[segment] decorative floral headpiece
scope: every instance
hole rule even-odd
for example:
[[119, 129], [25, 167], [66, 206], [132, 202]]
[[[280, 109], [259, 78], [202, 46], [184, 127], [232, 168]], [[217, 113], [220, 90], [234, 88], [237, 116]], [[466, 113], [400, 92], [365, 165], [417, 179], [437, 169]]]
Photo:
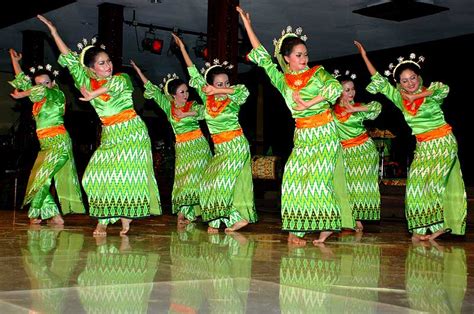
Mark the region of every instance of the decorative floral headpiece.
[[[46, 66], [40, 65], [39, 64], [36, 68], [34, 67], [30, 67], [29, 69], [30, 73], [34, 74], [36, 72], [40, 70], [46, 70], [52, 73], [53, 76], [55, 77], [59, 75], [59, 71], [57, 70], [53, 70], [51, 65], [49, 64], [44, 65]], [[27, 75], [28, 78], [31, 79], [31, 75]], [[52, 77], [51, 79], [53, 79]]]
[[[351, 80], [355, 80], [357, 77], [358, 76], [354, 73], [352, 73], [348, 70], [347, 69], [344, 73], [344, 76], [346, 76], [350, 78]], [[338, 69], [335, 69], [332, 74], [334, 78], [338, 78], [338, 77], [342, 76], [342, 75]]]
[[222, 61], [224, 62], [220, 63], [219, 59], [215, 59], [214, 58], [212, 66], [210, 62], [206, 62], [204, 68], [201, 68], [201, 72], [204, 76], [204, 78], [207, 82], [207, 75], [211, 69], [215, 68], [216, 67], [221, 67], [228, 70], [232, 69], [234, 66], [227, 61]]
[[273, 43], [275, 47], [274, 53], [274, 57], [276, 58], [282, 69], [286, 72], [289, 70], [287, 65], [282, 55], [281, 54], [281, 47], [284, 40], [285, 39], [289, 37], [297, 37], [306, 42], [307, 38], [307, 36], [302, 34], [303, 30], [301, 27], [297, 27], [293, 32], [292, 26], [287, 26], [286, 28], [282, 30], [281, 35], [282, 36], [278, 39], [274, 38]]
[[[88, 45], [88, 40], [85, 38], [83, 38], [81, 42], [77, 43], [77, 46], [80, 51], [81, 51], [80, 56], [80, 60], [81, 64], [85, 66], [84, 61], [84, 56], [86, 52], [86, 51], [95, 46], [97, 40], [95, 37], [91, 39], [91, 43], [89, 44]], [[105, 45], [101, 44], [99, 47], [105, 50]]]
[[389, 69], [384, 71], [385, 76], [388, 76], [392, 75], [394, 80], [395, 78], [395, 73], [398, 67], [403, 64], [410, 63], [415, 64], [413, 65], [417, 66], [420, 70], [421, 68], [420, 62], [424, 62], [425, 58], [423, 56], [419, 56], [417, 62], [415, 53], [410, 53], [409, 58], [410, 59], [405, 59], [405, 58], [401, 56], [397, 58], [398, 64], [395, 65], [392, 63], [389, 64], [388, 68]]
[[163, 79], [163, 83], [159, 84], [159, 86], [163, 91], [166, 96], [171, 97], [172, 97], [169, 93], [168, 88], [168, 84], [172, 81], [180, 78], [174, 73], [172, 74], [168, 73]]

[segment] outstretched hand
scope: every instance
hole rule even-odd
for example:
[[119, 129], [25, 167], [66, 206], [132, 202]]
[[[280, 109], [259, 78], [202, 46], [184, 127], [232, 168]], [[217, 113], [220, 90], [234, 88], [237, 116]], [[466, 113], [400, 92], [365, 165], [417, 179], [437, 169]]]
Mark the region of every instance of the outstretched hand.
[[184, 44], [180, 37], [175, 34], [176, 33], [171, 33], [171, 35], [172, 35], [174, 39], [176, 44], [177, 44], [180, 49], [183, 48], [184, 48]]
[[14, 61], [19, 62], [22, 58], [22, 54], [17, 52], [13, 49], [11, 49], [13, 48], [9, 49], [10, 56], [13, 62]]
[[28, 93], [25, 91], [20, 91], [17, 89], [15, 89], [11, 94], [10, 92], [10, 96], [15, 99], [20, 99], [28, 96]]
[[217, 88], [213, 87], [215, 86], [209, 85], [205, 85], [207, 86], [202, 87], [202, 91], [207, 95], [213, 95], [217, 93]]
[[57, 30], [55, 25], [50, 20], [43, 16], [38, 14], [37, 17], [37, 18], [45, 24], [49, 29], [51, 33], [56, 32]]
[[88, 90], [87, 90], [85, 86], [82, 86], [80, 90], [80, 91], [83, 96], [83, 97], [78, 98], [82, 101], [89, 101], [95, 98], [97, 96], [95, 96]]
[[130, 63], [135, 70], [135, 71], [140, 72], [141, 72], [141, 70], [132, 59], [131, 61], [130, 59]]
[[246, 23], [251, 24], [250, 14], [242, 9], [240, 6], [236, 6], [236, 10], [239, 14], [242, 19], [243, 22]]
[[174, 112], [173, 112], [175, 116], [179, 119], [182, 119], [186, 117], [193, 116], [197, 115], [197, 112], [193, 111], [189, 111], [185, 112], [183, 111], [179, 108], [175, 108]]
[[356, 41], [354, 41], [354, 43], [358, 50], [360, 54], [364, 56], [366, 55], [366, 51], [362, 44], [360, 42]]

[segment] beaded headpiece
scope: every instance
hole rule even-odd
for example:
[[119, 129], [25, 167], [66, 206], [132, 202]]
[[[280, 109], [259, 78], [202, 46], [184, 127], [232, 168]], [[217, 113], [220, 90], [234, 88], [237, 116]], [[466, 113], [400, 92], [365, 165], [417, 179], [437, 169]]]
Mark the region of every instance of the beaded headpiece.
[[[86, 51], [95, 46], [97, 40], [95, 37], [91, 39], [91, 43], [89, 44], [88, 45], [88, 40], [85, 38], [83, 38], [81, 42], [77, 43], [77, 46], [80, 51], [80, 62], [83, 66], [87, 66], [84, 63], [84, 56], [86, 52]], [[105, 44], [104, 46], [103, 44], [99, 46], [100, 48], [105, 50]]]
[[[43, 70], [45, 70], [51, 72], [54, 77], [58, 76], [59, 75], [59, 71], [57, 70], [53, 70], [51, 65], [49, 64], [44, 65], [46, 66], [40, 65], [39, 64], [36, 68], [34, 67], [30, 67], [29, 70], [31, 74], [33, 74], [38, 71]], [[33, 75], [27, 75], [27, 76], [30, 80], [32, 78], [31, 76]], [[51, 79], [53, 79], [52, 77]]]
[[212, 66], [210, 62], [206, 62], [204, 68], [201, 68], [201, 72], [204, 76], [204, 78], [207, 82], [207, 75], [211, 69], [218, 67], [221, 67], [228, 70], [232, 69], [234, 66], [227, 61], [222, 61], [224, 62], [220, 63], [219, 59], [215, 59], [214, 58]]
[[417, 62], [415, 53], [410, 53], [409, 58], [410, 59], [405, 59], [405, 58], [401, 56], [397, 58], [398, 64], [394, 65], [394, 63], [390, 63], [387, 71], [386, 69], [384, 73], [386, 77], [392, 75], [394, 80], [396, 80], [395, 78], [395, 74], [398, 67], [403, 64], [410, 63], [414, 64], [416, 66], [420, 69], [421, 69], [420, 62], [424, 62], [425, 58], [423, 56], [419, 56]]
[[286, 72], [290, 71], [289, 70], [288, 66], [283, 57], [281, 53], [281, 47], [284, 40], [285, 39], [289, 37], [297, 37], [306, 42], [307, 38], [307, 36], [302, 34], [303, 30], [301, 27], [296, 28], [293, 32], [292, 26], [287, 26], [286, 28], [282, 30], [281, 35], [282, 36], [278, 39], [275, 38], [273, 41], [274, 47], [275, 45], [274, 56], [285, 73]]
[[168, 88], [168, 84], [172, 81], [180, 78], [174, 73], [172, 74], [168, 73], [163, 79], [163, 83], [159, 84], [159, 86], [163, 91], [166, 96], [171, 97], [173, 96], [169, 94]]
[[350, 78], [351, 80], [355, 80], [357, 77], [358, 76], [354, 73], [352, 73], [348, 70], [345, 71], [342, 75], [338, 69], [335, 69], [332, 74], [334, 78], [337, 78], [343, 75]]

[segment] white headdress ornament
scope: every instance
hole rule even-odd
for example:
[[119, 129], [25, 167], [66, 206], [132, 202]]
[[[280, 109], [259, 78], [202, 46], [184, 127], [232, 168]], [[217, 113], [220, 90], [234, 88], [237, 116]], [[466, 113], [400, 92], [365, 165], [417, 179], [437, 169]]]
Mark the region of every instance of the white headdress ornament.
[[201, 72], [204, 76], [205, 80], [207, 80], [207, 75], [210, 70], [216, 67], [221, 67], [228, 70], [232, 69], [234, 66], [227, 61], [222, 61], [224, 62], [220, 63], [219, 59], [214, 59], [212, 65], [208, 62], [205, 63], [203, 68], [201, 68]]
[[[358, 77], [357, 76], [355, 73], [351, 73], [350, 70], [346, 70], [344, 73], [344, 76], [349, 77], [352, 79], [350, 80], [354, 80]], [[342, 75], [338, 69], [335, 69], [332, 74], [334, 78], [338, 78], [338, 77], [342, 76]]]
[[171, 97], [168, 90], [168, 85], [172, 80], [179, 79], [179, 76], [175, 73], [171, 73], [173, 74], [168, 73], [163, 79], [163, 83], [160, 83], [159, 86], [162, 89], [166, 96]]
[[[59, 75], [59, 71], [57, 70], [53, 70], [52, 66], [49, 64], [44, 65], [46, 66], [41, 65], [37, 65], [37, 67], [30, 67], [29, 70], [31, 74], [33, 74], [38, 71], [44, 69], [52, 73], [52, 75], [56, 77], [57, 76]], [[27, 75], [28, 79], [31, 79], [31, 76]], [[52, 77], [51, 79], [53, 79]]]
[[413, 65], [417, 66], [420, 70], [421, 68], [420, 62], [424, 62], [425, 58], [423, 56], [419, 56], [417, 61], [416, 58], [417, 58], [415, 53], [410, 53], [409, 58], [410, 59], [405, 59], [405, 58], [401, 56], [397, 58], [398, 63], [395, 65], [391, 62], [388, 66], [388, 70], [384, 71], [385, 76], [389, 76], [392, 75], [394, 80], [395, 78], [395, 73], [398, 67], [403, 64], [410, 63], [415, 64]]
[[[81, 42], [77, 43], [77, 46], [80, 51], [80, 61], [83, 66], [84, 64], [84, 56], [87, 50], [93, 47], [95, 47], [96, 41], [97, 43], [97, 38], [95, 37], [93, 37], [90, 42], [90, 44], [88, 44], [88, 40], [85, 38], [82, 39]], [[99, 46], [100, 48], [105, 50], [105, 44], [104, 46], [103, 44]]]

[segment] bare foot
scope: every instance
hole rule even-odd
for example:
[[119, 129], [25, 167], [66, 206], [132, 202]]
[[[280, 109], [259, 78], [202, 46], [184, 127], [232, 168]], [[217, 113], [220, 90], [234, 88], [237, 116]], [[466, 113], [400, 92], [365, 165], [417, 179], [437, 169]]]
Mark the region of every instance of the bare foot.
[[190, 223], [190, 221], [189, 220], [185, 218], [184, 214], [180, 212], [179, 214], [178, 212], [178, 217], [177, 221], [178, 225], [180, 224], [184, 224], [186, 225]]
[[364, 228], [362, 222], [360, 221], [356, 221], [356, 227], [355, 231], [358, 232], [364, 231], [363, 230]]
[[232, 232], [228, 234], [230, 236], [238, 242], [239, 242], [240, 245], [243, 245], [247, 243], [248, 241], [248, 239], [240, 233], [238, 232]]
[[30, 224], [32, 225], [36, 225], [41, 223], [42, 221], [41, 219], [37, 218], [30, 218]]
[[302, 239], [291, 233], [289, 233], [288, 239], [288, 243], [289, 245], [298, 246], [305, 246], [306, 244], [306, 240]]
[[434, 240], [441, 235], [447, 232], [444, 230], [438, 230], [438, 231], [434, 233], [429, 236], [428, 236], [427, 240]]
[[64, 225], [64, 221], [61, 216], [60, 214], [57, 215], [48, 220], [48, 224], [57, 225]]
[[127, 234], [130, 228], [130, 224], [132, 221], [132, 219], [126, 218], [121, 218], [122, 226], [122, 230], [120, 231], [120, 235], [122, 236]]
[[314, 243], [313, 241], [314, 245], [314, 246], [318, 247], [323, 255], [323, 259], [331, 259], [335, 256], [334, 255], [333, 251], [329, 248], [323, 243]]
[[106, 228], [107, 230], [107, 225], [102, 224], [98, 223], [95, 230], [94, 229], [93, 236], [96, 237], [103, 237], [107, 235]]
[[313, 241], [313, 244], [316, 245], [319, 243], [324, 243], [324, 241], [334, 232], [330, 231], [322, 231], [320, 234], [319, 238]]
[[120, 250], [121, 252], [130, 250], [131, 248], [131, 247], [129, 243], [129, 239], [127, 235], [121, 235], [121, 241]]
[[207, 232], [211, 234], [215, 234], [219, 232], [219, 229], [215, 228], [209, 226], [207, 230]]
[[237, 231], [238, 230], [248, 225], [248, 221], [246, 220], [242, 220], [237, 222], [229, 228], [226, 228], [225, 231], [226, 233], [231, 232]]
[[428, 235], [423, 235], [415, 233], [413, 233], [412, 238], [411, 238], [413, 242], [421, 241], [425, 241], [430, 239], [430, 236]]

